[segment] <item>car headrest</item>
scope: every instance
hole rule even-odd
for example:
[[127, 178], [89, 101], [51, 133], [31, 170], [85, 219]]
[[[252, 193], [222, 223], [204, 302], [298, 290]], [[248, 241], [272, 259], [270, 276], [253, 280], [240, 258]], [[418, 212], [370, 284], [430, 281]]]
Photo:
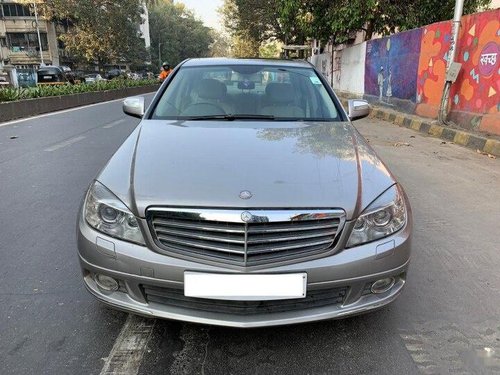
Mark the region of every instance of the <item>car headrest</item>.
[[293, 86], [289, 83], [281, 83], [271, 82], [266, 87], [266, 93], [270, 100], [277, 103], [289, 103], [294, 101], [296, 97], [295, 92]]
[[215, 79], [202, 79], [197, 87], [198, 95], [200, 98], [207, 99], [220, 99], [224, 98], [227, 92], [227, 88], [225, 84]]

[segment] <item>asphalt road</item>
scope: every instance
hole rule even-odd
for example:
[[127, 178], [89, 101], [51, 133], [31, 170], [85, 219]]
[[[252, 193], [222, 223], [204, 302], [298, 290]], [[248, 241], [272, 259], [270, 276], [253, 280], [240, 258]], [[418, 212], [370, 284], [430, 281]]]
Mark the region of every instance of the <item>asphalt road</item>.
[[[376, 120], [361, 120], [355, 124], [403, 184], [411, 200], [415, 219], [413, 255], [407, 288], [395, 303], [375, 313], [342, 320], [264, 329], [242, 330], [157, 320], [140, 363], [139, 374], [226, 374], [306, 374], [329, 373], [364, 374], [407, 374], [430, 373], [483, 374], [500, 373], [500, 160], [493, 160], [460, 147]], [[0, 126], [0, 374], [100, 374], [127, 318], [127, 314], [111, 310], [101, 305], [84, 290], [76, 255], [75, 230], [76, 213], [88, 184], [139, 121], [121, 114], [120, 102], [111, 102]]]

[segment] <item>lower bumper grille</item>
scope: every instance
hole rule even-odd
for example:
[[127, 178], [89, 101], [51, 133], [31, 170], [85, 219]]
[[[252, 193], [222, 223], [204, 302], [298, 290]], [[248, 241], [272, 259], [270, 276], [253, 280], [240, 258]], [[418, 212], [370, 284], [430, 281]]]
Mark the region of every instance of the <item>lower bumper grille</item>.
[[153, 302], [165, 305], [209, 312], [245, 315], [273, 313], [302, 310], [340, 304], [343, 302], [347, 292], [347, 287], [331, 289], [308, 291], [305, 298], [297, 299], [262, 301], [235, 301], [217, 300], [189, 297], [185, 297], [182, 289], [165, 288], [143, 285], [142, 287], [148, 302]]

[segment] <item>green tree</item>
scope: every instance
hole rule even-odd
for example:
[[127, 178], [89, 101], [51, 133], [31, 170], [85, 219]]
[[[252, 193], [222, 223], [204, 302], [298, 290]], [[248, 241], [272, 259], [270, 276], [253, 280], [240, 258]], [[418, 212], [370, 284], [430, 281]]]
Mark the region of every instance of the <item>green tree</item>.
[[150, 23], [151, 45], [151, 50], [152, 60], [158, 63], [158, 67], [163, 61], [167, 61], [173, 66], [188, 58], [201, 57], [209, 56], [210, 52], [210, 46], [214, 41], [210, 28], [206, 27], [203, 22], [195, 18], [193, 12], [187, 9], [183, 3], [175, 3], [165, 2], [150, 9], [149, 18]]
[[[308, 37], [319, 39], [323, 41], [332, 40], [335, 44], [344, 42], [354, 33], [363, 29], [366, 33], [366, 40], [370, 40], [374, 33], [386, 35], [394, 32], [408, 30], [432, 23], [453, 18], [455, 0], [408, 0], [404, 2], [397, 0], [279, 0], [281, 4], [279, 16], [284, 30], [288, 32], [298, 29], [305, 33]], [[472, 13], [489, 4], [492, 0], [468, 0], [464, 6], [464, 14]]]
[[219, 10], [225, 28], [232, 37], [233, 43], [232, 48], [234, 56], [249, 57], [254, 57], [259, 55], [259, 49], [261, 45], [276, 39], [284, 41], [293, 41], [296, 37], [290, 33], [286, 33], [278, 16], [281, 11], [281, 0], [224, 0], [223, 6]]
[[231, 55], [231, 40], [229, 36], [222, 32], [216, 31], [218, 30], [211, 29], [210, 34], [214, 42], [210, 46], [210, 57], [227, 57]]
[[141, 16], [143, 12], [143, 2], [139, 0], [49, 0], [45, 1], [38, 1], [38, 9], [41, 16], [47, 19], [56, 20], [71, 26], [66, 33], [60, 36], [66, 47], [76, 58], [90, 62], [97, 61], [99, 65], [115, 60], [122, 60], [134, 63], [140, 63], [145, 61], [147, 57], [144, 41], [140, 37], [138, 25], [142, 22]]
[[268, 42], [266, 42], [261, 44], [259, 48], [259, 56], [262, 58], [279, 58], [280, 56], [281, 49], [282, 43], [276, 40]]
[[261, 44], [247, 35], [241, 33], [241, 34], [233, 36], [232, 40], [231, 51], [231, 56], [239, 58], [255, 58], [259, 57], [259, 49]]

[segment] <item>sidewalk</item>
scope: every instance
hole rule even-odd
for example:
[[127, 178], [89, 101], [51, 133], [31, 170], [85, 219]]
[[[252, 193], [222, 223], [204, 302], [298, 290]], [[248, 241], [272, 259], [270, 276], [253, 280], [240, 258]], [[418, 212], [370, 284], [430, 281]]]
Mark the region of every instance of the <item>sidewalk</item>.
[[[440, 138], [446, 141], [461, 145], [480, 153], [489, 155], [500, 156], [500, 140], [498, 137], [490, 136], [458, 129], [452, 127], [440, 125], [437, 120], [420, 117], [400, 112], [381, 106], [377, 106], [370, 103], [372, 110], [370, 116], [376, 118], [424, 133], [434, 137]], [[341, 97], [342, 106], [347, 109], [347, 98]]]

